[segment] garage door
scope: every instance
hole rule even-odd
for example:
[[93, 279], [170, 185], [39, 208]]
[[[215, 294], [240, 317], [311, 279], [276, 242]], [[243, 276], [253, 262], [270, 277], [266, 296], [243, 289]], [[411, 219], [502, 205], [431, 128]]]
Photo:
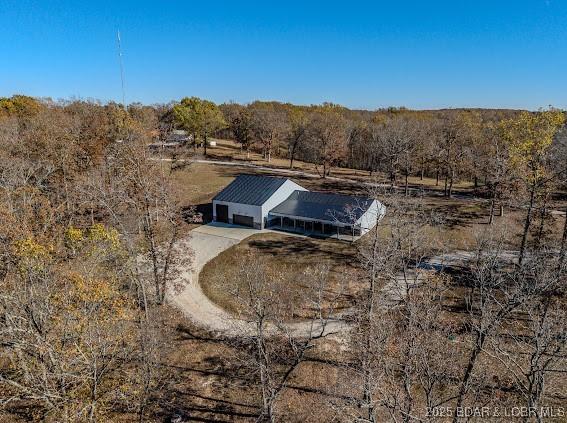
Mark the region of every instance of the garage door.
[[217, 204], [216, 207], [216, 219], [219, 223], [220, 222], [228, 223], [228, 206], [226, 205]]
[[239, 225], [251, 227], [254, 227], [253, 217], [246, 216], [234, 214], [233, 217], [233, 223]]

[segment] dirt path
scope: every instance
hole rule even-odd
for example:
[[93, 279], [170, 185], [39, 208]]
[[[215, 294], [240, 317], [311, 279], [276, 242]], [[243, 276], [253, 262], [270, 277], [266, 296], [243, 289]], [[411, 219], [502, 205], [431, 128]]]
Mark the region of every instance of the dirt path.
[[[182, 159], [160, 158], [153, 158], [150, 160], [159, 160], [169, 162], [183, 162], [209, 164], [224, 166], [243, 167], [290, 176], [297, 176], [314, 179], [321, 179], [320, 175], [315, 174], [304, 171], [272, 167], [268, 166], [263, 166], [251, 163], [239, 161], [228, 161], [201, 159]], [[384, 183], [368, 182], [342, 177], [330, 176], [326, 176], [326, 180], [331, 181], [344, 182], [357, 185], [363, 185], [369, 187], [390, 189], [392, 185]], [[413, 187], [409, 187], [408, 192], [418, 193], [422, 191], [426, 191], [433, 195], [439, 196], [443, 196], [443, 192], [438, 190], [424, 187], [417, 188]], [[487, 202], [488, 200], [477, 198], [471, 195], [454, 193], [452, 198], [468, 201]], [[399, 191], [403, 191], [404, 187], [396, 186], [393, 188]]]

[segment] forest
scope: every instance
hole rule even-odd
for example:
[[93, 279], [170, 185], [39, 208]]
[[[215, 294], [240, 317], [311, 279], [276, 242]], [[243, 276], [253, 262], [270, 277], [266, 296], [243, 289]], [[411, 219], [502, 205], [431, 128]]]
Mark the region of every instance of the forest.
[[[262, 101], [220, 104], [190, 96], [164, 106], [78, 100], [52, 100], [18, 95], [0, 99], [0, 421], [157, 421], [364, 422], [465, 421], [484, 406], [495, 419], [503, 409], [518, 421], [565, 421], [566, 364], [567, 198], [567, 134], [564, 111], [551, 108], [537, 111], [478, 109], [416, 110], [401, 108], [356, 111], [331, 103], [307, 106]], [[211, 141], [230, 140], [241, 157], [259, 156], [267, 168], [277, 159], [285, 161], [287, 170], [310, 166], [313, 184], [324, 184], [346, 170], [356, 173], [359, 183], [343, 187], [384, 201], [389, 213], [376, 229], [348, 249], [348, 263], [339, 277], [324, 263], [311, 262], [302, 275], [302, 301], [286, 293], [290, 270], [254, 256], [244, 256], [240, 266], [218, 280], [222, 287], [246, 286], [234, 296], [239, 310], [258, 329], [252, 333], [233, 337], [211, 333], [190, 323], [167, 301], [171, 293], [184, 287], [178, 268], [192, 261], [196, 252], [180, 248], [190, 229], [200, 221], [198, 205], [183, 193], [204, 191], [202, 179], [179, 179], [195, 159], [215, 160]], [[466, 224], [469, 259], [447, 272], [423, 265], [434, 257], [455, 254], [446, 235], [454, 219], [470, 219], [459, 208], [440, 214], [433, 201], [482, 208], [483, 223]], [[299, 316], [315, 323], [307, 336], [294, 336], [285, 324]], [[328, 336], [324, 328], [337, 318], [349, 325], [348, 336]], [[189, 135], [183, 146], [165, 149], [174, 130], [184, 130]], [[396, 307], [385, 305], [384, 295], [397, 283]], [[185, 374], [189, 362], [204, 365], [197, 379]], [[165, 147], [157, 152], [147, 147], [154, 142]], [[330, 286], [330, 271], [341, 284]], [[515, 218], [513, 226], [503, 220], [510, 214]], [[189, 391], [196, 402], [182, 400]], [[180, 346], [188, 332], [192, 340]]]

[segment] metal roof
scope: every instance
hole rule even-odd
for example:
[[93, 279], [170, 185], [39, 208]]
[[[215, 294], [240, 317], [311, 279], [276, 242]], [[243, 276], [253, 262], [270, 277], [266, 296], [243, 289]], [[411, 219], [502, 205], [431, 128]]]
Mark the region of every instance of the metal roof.
[[220, 201], [260, 206], [266, 202], [288, 179], [284, 178], [250, 175], [239, 175], [234, 181], [213, 198], [213, 200]]
[[337, 194], [305, 191], [298, 191], [296, 190], [283, 202], [275, 207], [269, 212], [288, 216], [301, 217], [317, 220], [336, 221], [346, 224], [351, 224], [358, 220], [368, 209], [374, 200], [370, 198], [365, 197], [341, 195]]

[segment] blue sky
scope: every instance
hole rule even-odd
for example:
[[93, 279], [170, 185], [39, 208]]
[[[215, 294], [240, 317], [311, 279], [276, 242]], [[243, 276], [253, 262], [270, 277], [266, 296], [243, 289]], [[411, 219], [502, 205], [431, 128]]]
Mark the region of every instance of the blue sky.
[[308, 104], [330, 101], [354, 108], [401, 106], [414, 108], [471, 107], [502, 107], [535, 109], [551, 105], [567, 109], [567, 0], [408, 0], [363, 2], [353, 1], [186, 1], [63, 1], [0, 0], [0, 97], [20, 93], [36, 96], [94, 98], [104, 101], [121, 99], [120, 76], [116, 44], [116, 30], [120, 29], [122, 36], [127, 102], [138, 101], [146, 103], [166, 102], [194, 95], [220, 102], [230, 101], [247, 102], [258, 99]]

